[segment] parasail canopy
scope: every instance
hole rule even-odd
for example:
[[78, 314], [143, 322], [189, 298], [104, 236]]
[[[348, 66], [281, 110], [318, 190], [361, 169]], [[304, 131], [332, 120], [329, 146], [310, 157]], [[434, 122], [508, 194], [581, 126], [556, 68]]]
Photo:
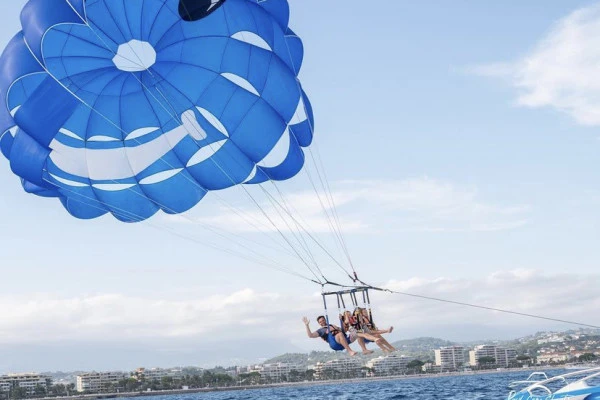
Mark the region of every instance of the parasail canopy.
[[227, 188], [236, 185], [288, 179], [297, 174], [304, 164], [303, 147], [310, 146], [313, 135], [313, 117], [310, 103], [297, 78], [304, 54], [301, 41], [288, 26], [289, 8], [286, 0], [29, 0], [21, 13], [22, 29], [6, 47], [0, 59], [0, 148], [27, 192], [46, 197], [58, 197], [69, 213], [78, 218], [94, 218], [109, 212], [120, 220], [128, 222], [144, 220], [157, 212], [180, 213], [196, 205], [208, 191]]

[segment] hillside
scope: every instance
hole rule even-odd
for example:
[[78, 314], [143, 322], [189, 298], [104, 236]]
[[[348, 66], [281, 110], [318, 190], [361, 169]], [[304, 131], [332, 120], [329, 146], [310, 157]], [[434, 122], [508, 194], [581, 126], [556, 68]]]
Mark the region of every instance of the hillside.
[[[537, 356], [541, 353], [577, 351], [584, 352], [593, 352], [600, 347], [600, 331], [592, 329], [581, 329], [562, 332], [538, 332], [532, 335], [511, 340], [499, 341], [495, 340], [485, 340], [474, 342], [456, 342], [430, 337], [423, 337], [397, 341], [392, 343], [399, 351], [398, 353], [412, 359], [418, 359], [422, 361], [434, 361], [434, 350], [442, 347], [456, 345], [464, 346], [466, 350], [472, 349], [474, 346], [484, 344], [496, 345], [516, 350], [519, 355]], [[296, 353], [287, 353], [267, 360], [263, 363], [275, 363], [282, 362], [295, 364], [303, 366], [316, 364], [318, 362], [325, 362], [337, 358], [339, 354], [332, 351], [314, 351], [308, 354]], [[373, 355], [358, 357], [362, 358], [371, 358], [384, 354], [377, 349]], [[375, 351], [374, 345], [369, 346]]]

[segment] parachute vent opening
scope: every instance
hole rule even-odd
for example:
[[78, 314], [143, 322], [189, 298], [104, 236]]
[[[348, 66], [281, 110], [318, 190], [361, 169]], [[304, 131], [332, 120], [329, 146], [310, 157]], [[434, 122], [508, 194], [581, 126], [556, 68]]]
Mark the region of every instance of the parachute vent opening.
[[204, 18], [209, 15], [220, 7], [227, 0], [180, 0], [178, 10], [180, 15], [183, 20], [191, 22], [200, 20]]
[[128, 72], [139, 72], [147, 70], [155, 64], [157, 55], [156, 52], [150, 43], [134, 39], [126, 43], [119, 45], [116, 55], [114, 56], [112, 60], [116, 67], [120, 70]]

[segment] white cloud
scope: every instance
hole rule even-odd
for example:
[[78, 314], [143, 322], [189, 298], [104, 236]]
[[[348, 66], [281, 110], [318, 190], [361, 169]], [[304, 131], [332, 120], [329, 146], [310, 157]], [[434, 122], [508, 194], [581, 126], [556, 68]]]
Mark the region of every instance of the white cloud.
[[515, 62], [490, 64], [470, 68], [470, 72], [485, 76], [506, 77], [518, 89], [517, 105], [529, 107], [552, 107], [566, 113], [583, 125], [595, 126], [600, 125], [600, 69], [600, 6], [597, 5], [577, 10], [555, 24], [546, 37], [539, 42], [530, 54]]
[[[249, 288], [226, 295], [212, 296], [204, 298], [199, 293], [197, 299], [166, 300], [151, 298], [132, 297], [121, 294], [103, 294], [66, 298], [51, 294], [28, 295], [27, 297], [0, 297], [0, 307], [3, 311], [0, 323], [0, 342], [30, 342], [61, 340], [99, 340], [103, 341], [146, 338], [177, 337], [212, 335], [218, 332], [227, 332], [238, 333], [240, 325], [246, 329], [263, 330], [265, 325], [274, 324], [280, 315], [291, 311], [300, 313], [292, 300], [285, 299], [283, 295], [274, 293], [257, 293]], [[218, 333], [224, 337], [232, 337], [236, 335]]]
[[[490, 231], [515, 229], [527, 223], [529, 207], [521, 205], [499, 205], [486, 201], [476, 188], [461, 186], [425, 177], [404, 180], [346, 181], [332, 184], [331, 196], [344, 233], [364, 233], [389, 229], [409, 231]], [[333, 215], [331, 204], [325, 195], [321, 195], [322, 202], [314, 192], [286, 193], [285, 201], [289, 214], [277, 208], [267, 200], [261, 202], [262, 210], [246, 208], [253, 203], [249, 198], [246, 207], [238, 207], [233, 213], [230, 208], [204, 206], [203, 210], [209, 210], [210, 216], [168, 216], [170, 221], [196, 222], [228, 231], [245, 232], [256, 231], [259, 227], [263, 231], [274, 231], [271, 220], [279, 231], [286, 232], [296, 229], [295, 219], [310, 232], [326, 233], [331, 231], [331, 225], [323, 210], [322, 204], [329, 215]], [[265, 217], [264, 212], [269, 216], [270, 221]]]
[[[302, 297], [277, 292], [261, 293], [247, 289], [226, 295], [175, 300], [135, 297], [116, 294], [103, 294], [67, 298], [49, 294], [41, 294], [25, 297], [0, 297], [0, 307], [3, 311], [0, 321], [0, 344], [15, 343], [39, 343], [57, 341], [94, 341], [153, 340], [204, 337], [226, 341], [242, 341], [254, 338], [271, 339], [307, 347], [322, 348], [322, 343], [308, 340], [300, 320], [304, 314], [313, 319], [323, 311], [319, 293], [308, 293]], [[515, 270], [495, 273], [478, 279], [455, 279], [445, 278], [427, 279], [416, 277], [403, 281], [390, 281], [384, 286], [392, 290], [418, 295], [574, 321], [594, 323], [589, 311], [600, 307], [600, 294], [597, 290], [600, 280], [597, 276], [547, 275], [535, 270]], [[533, 334], [541, 324], [539, 320], [396, 294], [373, 292], [371, 297], [377, 322], [383, 325], [395, 325], [400, 333], [409, 330], [424, 335], [442, 335], [433, 328], [437, 326], [451, 327], [447, 334], [460, 337], [469, 333], [460, 331], [467, 324], [504, 327], [510, 329], [528, 327]], [[329, 315], [335, 315], [336, 305], [330, 304], [334, 311]], [[561, 326], [565, 329], [573, 327], [566, 324]]]

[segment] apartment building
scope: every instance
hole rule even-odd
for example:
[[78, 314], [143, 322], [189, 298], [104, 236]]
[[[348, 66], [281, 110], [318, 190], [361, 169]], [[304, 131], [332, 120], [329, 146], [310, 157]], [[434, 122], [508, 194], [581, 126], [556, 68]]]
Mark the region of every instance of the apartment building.
[[484, 357], [489, 357], [494, 359], [496, 365], [507, 367], [512, 363], [516, 362], [517, 352], [513, 349], [507, 349], [502, 347], [491, 345], [479, 345], [469, 352], [469, 363], [473, 366], [480, 366], [480, 360]]
[[461, 346], [450, 346], [448, 347], [444, 347], [435, 350], [435, 364], [443, 368], [454, 369], [464, 365], [465, 359], [464, 355], [465, 349]]
[[399, 355], [393, 354], [386, 356], [382, 356], [372, 359], [366, 363], [366, 367], [372, 370], [370, 373], [373, 376], [384, 376], [396, 374], [406, 370], [406, 367], [409, 361], [407, 357]]
[[299, 371], [303, 369], [295, 364], [283, 363], [273, 363], [271, 364], [265, 364], [261, 365], [260, 373], [262, 378], [266, 378], [275, 381], [280, 381], [282, 377], [287, 377], [292, 370]]
[[342, 359], [337, 359], [328, 361], [324, 363], [318, 362], [314, 368], [315, 372], [315, 379], [327, 379], [336, 377], [351, 377], [360, 376], [362, 366], [359, 360], [352, 358], [346, 358]]
[[161, 368], [148, 368], [140, 367], [133, 372], [133, 376], [139, 381], [145, 381], [150, 382], [156, 380], [160, 382], [162, 378], [169, 377], [175, 380], [179, 380], [183, 378], [183, 373], [182, 369], [178, 368], [171, 368], [167, 369]]
[[77, 376], [76, 388], [78, 392], [101, 392], [105, 390], [108, 385], [118, 385], [119, 381], [129, 378], [129, 373], [119, 372], [91, 372], [90, 373], [86, 373]]
[[29, 395], [34, 394], [36, 387], [40, 386], [47, 390], [51, 385], [51, 378], [52, 377], [35, 373], [20, 373], [16, 374], [0, 375], [0, 392], [9, 392], [11, 388], [19, 387], [26, 389]]
[[559, 362], [566, 361], [570, 358], [569, 354], [565, 353], [547, 353], [545, 354], [541, 354], [536, 357], [537, 363], [538, 364], [554, 362]]

